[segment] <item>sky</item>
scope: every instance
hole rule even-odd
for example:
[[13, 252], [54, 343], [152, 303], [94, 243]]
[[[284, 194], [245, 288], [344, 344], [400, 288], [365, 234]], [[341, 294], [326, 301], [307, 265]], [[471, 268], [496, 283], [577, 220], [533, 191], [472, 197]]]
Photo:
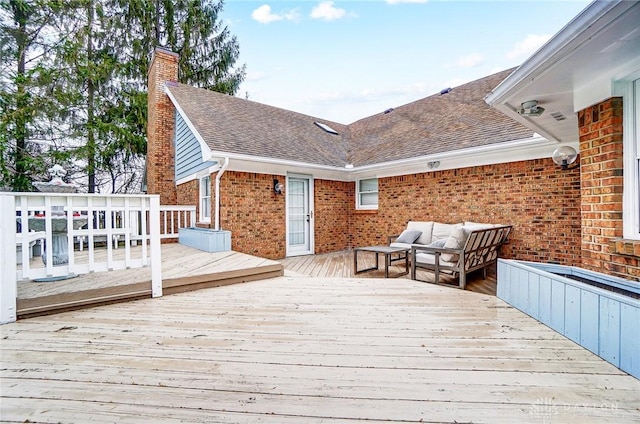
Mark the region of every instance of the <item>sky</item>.
[[463, 1], [453, 0], [380, 0], [336, 1], [302, 0], [287, 1], [271, 0], [225, 0], [223, 12], [219, 17], [239, 42], [240, 56], [237, 64], [246, 64], [246, 77], [236, 96], [335, 122], [347, 124], [440, 92], [443, 88], [454, 87], [519, 65], [583, 10], [591, 2], [582, 0]]

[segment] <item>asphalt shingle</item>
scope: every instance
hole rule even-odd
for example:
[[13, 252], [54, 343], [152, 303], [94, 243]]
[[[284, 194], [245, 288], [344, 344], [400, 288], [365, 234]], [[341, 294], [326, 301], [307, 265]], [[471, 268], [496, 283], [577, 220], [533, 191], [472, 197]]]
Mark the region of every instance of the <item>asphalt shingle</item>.
[[[391, 112], [374, 115], [345, 125], [227, 95], [176, 83], [169, 84], [169, 90], [194, 126], [212, 150], [239, 154], [341, 167], [351, 163], [356, 167], [505, 142], [532, 137], [531, 130], [490, 107], [484, 101], [484, 97], [514, 70], [510, 69], [454, 88], [446, 94], [438, 94], [395, 108]], [[326, 132], [313, 122], [322, 122], [337, 131], [338, 135]]]

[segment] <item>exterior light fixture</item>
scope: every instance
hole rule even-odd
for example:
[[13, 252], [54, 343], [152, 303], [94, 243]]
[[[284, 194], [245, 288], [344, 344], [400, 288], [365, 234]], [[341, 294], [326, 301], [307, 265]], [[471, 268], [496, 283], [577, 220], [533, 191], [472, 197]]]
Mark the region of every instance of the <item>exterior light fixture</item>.
[[274, 179], [273, 182], [273, 189], [276, 194], [284, 194], [284, 184], [280, 183], [278, 179]]
[[[552, 159], [557, 165], [561, 166], [563, 170], [570, 169], [569, 167], [576, 161], [578, 155], [575, 149], [569, 146], [562, 146], [555, 150], [552, 155]], [[579, 164], [575, 164], [577, 165], [570, 168], [573, 168], [579, 166]]]
[[532, 101], [527, 101], [522, 103], [520, 108], [516, 110], [520, 115], [525, 116], [534, 116], [536, 117], [542, 115], [545, 109], [542, 107], [538, 106], [538, 101], [534, 100], [530, 100]]
[[427, 165], [429, 169], [435, 169], [439, 167], [440, 163], [439, 161], [431, 161], [427, 163]]

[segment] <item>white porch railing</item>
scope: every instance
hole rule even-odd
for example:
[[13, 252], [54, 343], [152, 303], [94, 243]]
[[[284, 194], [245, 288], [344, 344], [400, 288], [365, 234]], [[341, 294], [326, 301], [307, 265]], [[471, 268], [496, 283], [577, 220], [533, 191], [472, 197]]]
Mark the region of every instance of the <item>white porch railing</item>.
[[178, 228], [194, 227], [196, 224], [196, 206], [178, 205], [161, 205], [160, 208], [161, 239], [178, 238]]
[[[160, 239], [178, 238], [178, 228], [196, 226], [196, 206], [160, 206], [158, 195], [117, 195], [42, 193], [16, 193], [0, 192], [0, 323], [16, 321], [17, 281], [53, 278], [122, 269], [151, 267], [152, 297], [162, 296], [161, 250]], [[35, 242], [47, 247], [42, 253], [44, 265], [31, 267], [30, 254]], [[107, 253], [96, 256], [96, 243], [104, 242]], [[76, 243], [79, 251], [87, 248], [81, 261], [77, 261]], [[121, 241], [124, 251], [115, 258], [113, 249], [118, 248]], [[133, 254], [131, 247], [139, 243], [141, 253]]]

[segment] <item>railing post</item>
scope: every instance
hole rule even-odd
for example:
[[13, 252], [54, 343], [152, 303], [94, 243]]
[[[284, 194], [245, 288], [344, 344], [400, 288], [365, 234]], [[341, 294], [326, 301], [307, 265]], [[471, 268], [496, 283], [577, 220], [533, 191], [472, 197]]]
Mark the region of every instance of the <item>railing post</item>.
[[[14, 195], [0, 195], [0, 324], [3, 324], [16, 321], [17, 317], [16, 309], [17, 285], [16, 234], [16, 223], [15, 218], [16, 212]], [[28, 249], [28, 243], [23, 243], [22, 249]]]
[[160, 200], [159, 195], [152, 195], [150, 198], [150, 206], [149, 217], [151, 269], [152, 285], [152, 297], [158, 297], [162, 296], [162, 273], [160, 233]]

